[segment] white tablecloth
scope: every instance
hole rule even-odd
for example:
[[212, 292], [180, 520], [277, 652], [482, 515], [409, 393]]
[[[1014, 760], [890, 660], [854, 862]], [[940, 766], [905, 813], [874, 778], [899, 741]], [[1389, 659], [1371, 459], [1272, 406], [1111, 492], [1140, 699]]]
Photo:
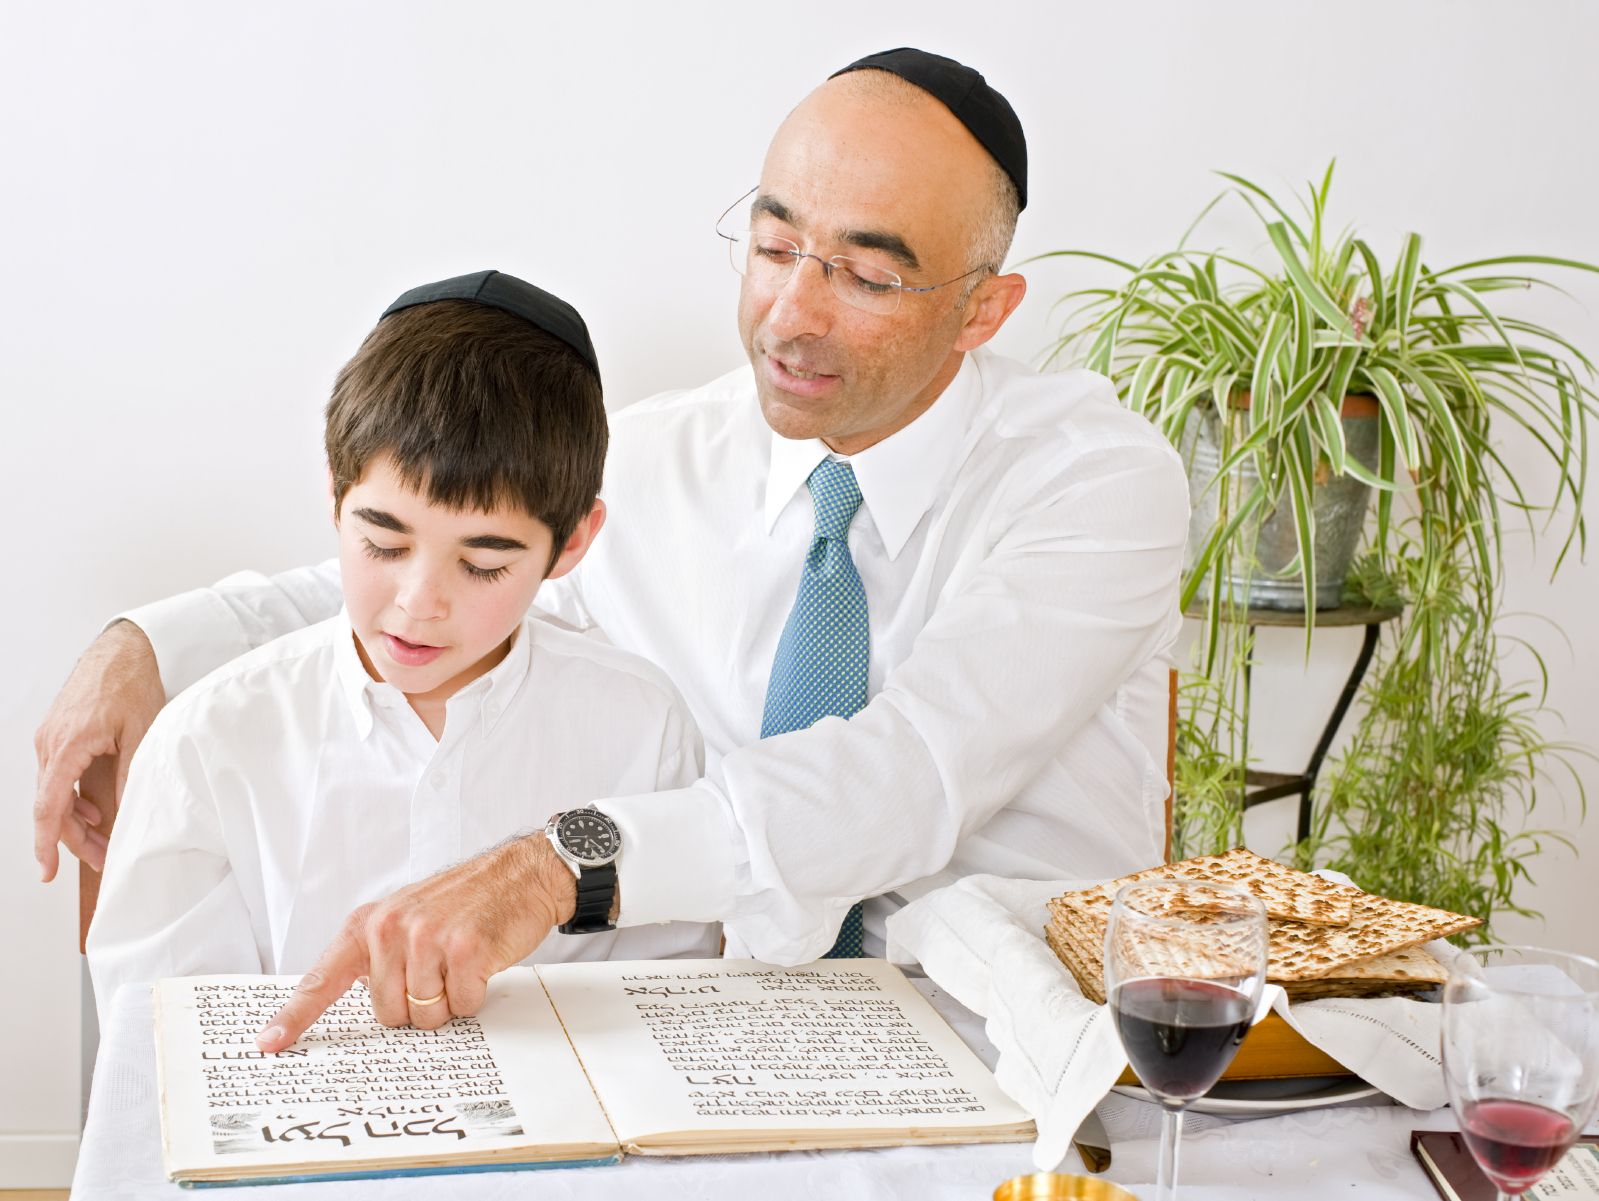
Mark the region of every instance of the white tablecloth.
[[[769, 1201], [809, 1201], [821, 1197], [985, 1201], [1003, 1179], [1032, 1170], [1028, 1144], [648, 1159], [633, 1158], [611, 1167], [420, 1177], [259, 1187], [238, 1195], [241, 1201], [384, 1201], [403, 1198], [537, 1199], [693, 1198], [711, 1201], [750, 1195]], [[1430, 1200], [1436, 1196], [1408, 1149], [1409, 1132], [1417, 1128], [1455, 1128], [1448, 1110], [1427, 1113], [1387, 1105], [1323, 1109], [1241, 1122], [1191, 1114], [1180, 1160], [1183, 1201], [1247, 1201], [1270, 1198], [1318, 1201]], [[127, 989], [117, 997], [104, 1029], [72, 1195], [74, 1201], [195, 1197], [166, 1179], [162, 1169], [149, 993]], [[1155, 1106], [1113, 1095], [1100, 1106], [1114, 1150], [1108, 1177], [1147, 1197], [1152, 1193], [1159, 1115]], [[992, 1065], [994, 1054], [978, 1019], [927, 981], [917, 983], [956, 1029]], [[1074, 1151], [1061, 1170], [1084, 1172]]]

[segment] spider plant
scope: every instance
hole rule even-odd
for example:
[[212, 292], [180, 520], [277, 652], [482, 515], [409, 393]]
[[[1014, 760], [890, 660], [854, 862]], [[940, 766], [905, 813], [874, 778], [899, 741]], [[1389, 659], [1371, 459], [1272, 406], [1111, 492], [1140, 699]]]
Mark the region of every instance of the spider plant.
[[[1309, 652], [1314, 604], [1318, 484], [1339, 476], [1360, 480], [1376, 494], [1364, 527], [1368, 571], [1396, 580], [1412, 610], [1390, 628], [1374, 678], [1399, 691], [1402, 663], [1436, 681], [1444, 664], [1473, 665], [1468, 678], [1525, 719], [1539, 701], [1500, 681], [1494, 621], [1502, 581], [1501, 520], [1509, 511], [1524, 516], [1534, 534], [1564, 514], [1555, 571], [1574, 545], [1581, 549], [1594, 365], [1570, 339], [1508, 311], [1502, 295], [1551, 286], [1532, 273], [1552, 268], [1596, 272], [1594, 264], [1545, 255], [1513, 253], [1438, 268], [1424, 260], [1421, 235], [1406, 233], [1390, 261], [1350, 227], [1335, 231], [1326, 219], [1333, 164], [1292, 209], [1250, 179], [1221, 171], [1229, 186], [1206, 206], [1173, 248], [1136, 263], [1080, 248], [1038, 256], [1088, 260], [1114, 268], [1121, 282], [1067, 292], [1068, 315], [1050, 361], [1075, 360], [1110, 377], [1127, 407], [1145, 415], [1179, 447], [1193, 422], [1213, 422], [1221, 453], [1215, 523], [1194, 540], [1182, 594], [1184, 609], [1204, 604], [1196, 678], [1185, 682], [1177, 778], [1202, 782], [1192, 805], [1178, 797], [1182, 847], [1190, 854], [1237, 839], [1241, 798], [1219, 805], [1219, 789], [1236, 786], [1248, 764], [1222, 770], [1248, 712], [1247, 634], [1229, 578], [1259, 578], [1253, 543], [1263, 518], [1281, 511], [1292, 517]], [[1424, 872], [1372, 880], [1364, 836], [1377, 837], [1400, 799], [1379, 800], [1345, 782], [1340, 798], [1323, 808], [1315, 846], [1358, 848], [1366, 884], [1425, 900]], [[1465, 827], [1413, 846], [1416, 862], [1448, 853], [1475, 880], [1494, 875], [1481, 847], [1505, 848], [1506, 781], [1486, 773], [1486, 795]], [[1460, 721], [1449, 689], [1420, 689], [1426, 696], [1399, 718], [1384, 705], [1367, 708], [1350, 753], [1403, 755], [1426, 721]], [[1251, 257], [1193, 246], [1196, 232], [1222, 201], [1244, 204], [1261, 231], [1260, 253]], [[1374, 397], [1379, 428], [1375, 462], [1361, 463], [1349, 452], [1341, 412], [1346, 396]], [[1510, 430], [1529, 440], [1552, 469], [1537, 497], [1502, 455], [1502, 438]], [[1553, 748], [1517, 721], [1499, 757], [1526, 767]], [[1470, 619], [1441, 619], [1426, 594], [1439, 580], [1450, 580], [1450, 612], [1469, 612]], [[1509, 881], [1488, 890], [1496, 904], [1509, 904]]]

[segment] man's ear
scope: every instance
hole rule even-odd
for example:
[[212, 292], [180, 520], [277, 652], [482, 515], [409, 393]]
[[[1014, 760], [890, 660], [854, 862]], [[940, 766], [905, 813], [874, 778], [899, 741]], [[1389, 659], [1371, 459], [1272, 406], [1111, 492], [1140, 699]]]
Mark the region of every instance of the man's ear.
[[980, 283], [967, 300], [963, 325], [953, 349], [959, 351], [969, 351], [989, 341], [1019, 305], [1026, 294], [1026, 278], [1018, 273], [991, 276]]
[[554, 564], [546, 574], [546, 579], [559, 578], [575, 568], [590, 548], [603, 525], [606, 517], [606, 506], [602, 500], [596, 499], [590, 511], [579, 523], [567, 540]]
[[338, 530], [340, 518], [338, 502], [336, 498], [335, 487], [331, 466], [327, 466], [325, 470], [328, 503], [331, 517], [334, 528]]

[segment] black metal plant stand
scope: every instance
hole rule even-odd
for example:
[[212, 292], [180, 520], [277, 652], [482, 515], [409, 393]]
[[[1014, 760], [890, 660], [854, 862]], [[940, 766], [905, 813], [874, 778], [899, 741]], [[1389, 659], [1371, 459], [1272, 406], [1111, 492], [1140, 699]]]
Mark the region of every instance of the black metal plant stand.
[[[1311, 797], [1321, 766], [1375, 653], [1381, 625], [1402, 615], [1403, 607], [1375, 607], [1367, 605], [1346, 605], [1314, 613], [1314, 628], [1364, 627], [1362, 644], [1352, 668], [1304, 770], [1296, 774], [1252, 769], [1246, 772], [1242, 804], [1245, 810], [1260, 804], [1298, 794], [1297, 840], [1302, 841], [1310, 836], [1312, 812]], [[1304, 628], [1302, 611], [1250, 607], [1240, 618], [1249, 628], [1249, 653], [1245, 663], [1245, 695], [1250, 695], [1254, 637], [1256, 627]], [[1184, 615], [1203, 619], [1204, 607], [1194, 607]]]

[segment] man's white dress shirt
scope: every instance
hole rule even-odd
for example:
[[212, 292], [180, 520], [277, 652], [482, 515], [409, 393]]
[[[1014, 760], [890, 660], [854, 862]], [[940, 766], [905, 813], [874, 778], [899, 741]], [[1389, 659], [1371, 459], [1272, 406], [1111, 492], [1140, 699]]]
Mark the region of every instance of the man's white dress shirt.
[[[705, 778], [668, 795], [614, 793], [600, 805], [622, 826], [622, 921], [726, 920], [730, 952], [795, 963], [825, 951], [850, 903], [868, 896], [867, 953], [880, 953], [883, 916], [904, 900], [968, 872], [1039, 878], [1110, 877], [1157, 863], [1163, 851], [1168, 656], [1180, 624], [1176, 603], [1188, 513], [1186, 481], [1178, 455], [1149, 422], [1122, 409], [1105, 378], [1083, 371], [1043, 375], [981, 349], [968, 355], [948, 389], [911, 425], [850, 459], [864, 499], [848, 541], [866, 591], [871, 637], [868, 705], [854, 716], [761, 741], [758, 733], [771, 664], [814, 530], [806, 478], [828, 448], [776, 437], [763, 420], [748, 367], [694, 390], [659, 396], [614, 414], [606, 477], [607, 527], [577, 571], [540, 591], [539, 603], [658, 664], [683, 693], [707, 741]], [[206, 668], [337, 605], [335, 564], [274, 576], [243, 575], [129, 614], [151, 636], [169, 693]]]
[[[700, 778], [700, 739], [687, 710], [663, 674], [637, 657], [544, 621], [524, 620], [504, 661], [448, 699], [442, 736], [436, 741], [398, 689], [370, 678], [358, 657], [348, 619], [342, 614], [235, 659], [167, 705], [134, 756], [87, 946], [101, 1012], [119, 986], [176, 975], [233, 972], [299, 973], [309, 969], [352, 911], [509, 837], [541, 828], [551, 814], [612, 792], [676, 788]], [[575, 937], [552, 932], [532, 960], [716, 956], [720, 932], [713, 926], [674, 922]]]

